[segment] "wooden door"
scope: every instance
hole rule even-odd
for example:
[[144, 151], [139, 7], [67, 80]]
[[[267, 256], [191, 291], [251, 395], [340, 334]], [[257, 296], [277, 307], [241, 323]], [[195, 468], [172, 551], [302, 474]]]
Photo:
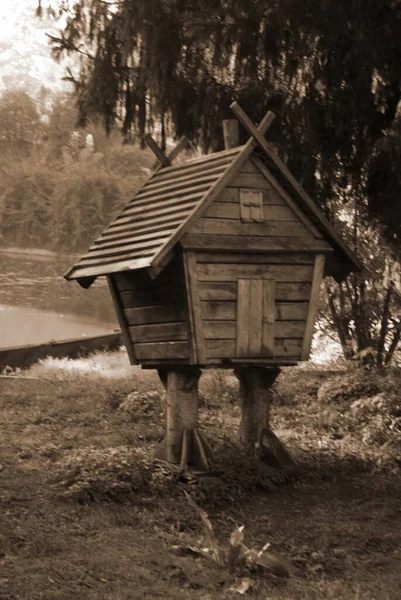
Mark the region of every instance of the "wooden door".
[[275, 283], [272, 279], [250, 278], [250, 279], [237, 279], [237, 303], [236, 326], [236, 358], [253, 358], [262, 357], [266, 358], [274, 356], [274, 332], [275, 310]]

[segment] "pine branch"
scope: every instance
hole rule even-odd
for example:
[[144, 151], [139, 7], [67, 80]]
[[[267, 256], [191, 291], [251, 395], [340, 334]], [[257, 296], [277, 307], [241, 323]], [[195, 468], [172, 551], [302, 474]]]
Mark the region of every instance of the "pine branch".
[[57, 37], [47, 33], [45, 35], [50, 39], [50, 43], [58, 46], [56, 51], [63, 52], [61, 51], [70, 52], [76, 52], [94, 61], [96, 57], [91, 54], [82, 50], [79, 46], [77, 46], [63, 36], [61, 37]]

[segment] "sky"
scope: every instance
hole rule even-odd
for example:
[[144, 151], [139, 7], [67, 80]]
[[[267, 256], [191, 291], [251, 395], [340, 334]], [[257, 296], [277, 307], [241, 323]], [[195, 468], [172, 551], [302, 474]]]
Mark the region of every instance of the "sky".
[[[39, 93], [42, 86], [44, 86], [53, 92], [57, 92], [68, 89], [68, 84], [61, 80], [66, 71], [66, 63], [58, 64], [51, 58], [50, 49], [45, 32], [55, 34], [62, 27], [63, 23], [45, 18], [40, 20], [35, 17], [35, 12], [37, 5], [37, 0], [0, 0], [0, 94], [9, 89], [22, 89], [36, 97]], [[45, 10], [47, 6], [46, 0], [42, 0], [42, 5]]]

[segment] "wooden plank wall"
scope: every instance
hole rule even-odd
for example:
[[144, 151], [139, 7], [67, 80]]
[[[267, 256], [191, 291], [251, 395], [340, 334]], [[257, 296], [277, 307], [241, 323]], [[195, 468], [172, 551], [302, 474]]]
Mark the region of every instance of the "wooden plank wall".
[[[205, 213], [190, 229], [180, 242], [186, 249], [211, 249], [228, 250], [242, 252], [281, 251], [285, 252], [294, 251], [329, 252], [331, 249], [320, 233], [300, 210], [291, 199], [286, 200], [259, 171], [252, 161], [248, 161], [216, 200], [209, 207]], [[263, 212], [264, 222], [242, 222], [240, 218], [240, 210], [239, 193], [240, 189], [255, 189], [263, 191]]]
[[198, 252], [196, 256], [197, 260], [197, 274], [204, 332], [206, 357], [208, 362], [219, 360], [236, 358], [236, 337], [237, 279], [251, 277], [271, 278], [275, 281], [275, 336], [274, 342], [275, 358], [286, 360], [300, 360], [302, 345], [306, 324], [315, 257], [311, 254], [301, 254], [292, 256], [285, 254], [267, 255], [255, 254], [225, 254]]
[[185, 288], [185, 282], [182, 265], [177, 255], [156, 278], [152, 279], [145, 270], [115, 274], [115, 281], [123, 307], [125, 319], [127, 323], [137, 362], [142, 364], [161, 363], [165, 361], [177, 363], [188, 362], [190, 354], [188, 317], [186, 305]]
[[[248, 161], [217, 200], [212, 204], [183, 240], [183, 247], [196, 249], [197, 275], [204, 331], [206, 360], [209, 364], [236, 358], [236, 340], [237, 280], [241, 278], [265, 278], [275, 281], [275, 309], [274, 344], [275, 358], [282, 362], [299, 360], [301, 356], [316, 252], [330, 252], [330, 246], [323, 240], [321, 235], [295, 205], [291, 206], [271, 185], [252, 162]], [[240, 218], [239, 190], [246, 188], [263, 190], [263, 213], [265, 222], [242, 222]]]

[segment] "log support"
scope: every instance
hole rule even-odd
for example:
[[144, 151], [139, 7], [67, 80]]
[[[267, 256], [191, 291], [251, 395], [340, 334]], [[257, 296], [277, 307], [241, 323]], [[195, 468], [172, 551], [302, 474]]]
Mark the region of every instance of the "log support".
[[241, 408], [241, 420], [238, 433], [239, 443], [272, 467], [279, 468], [293, 469], [296, 465], [290, 454], [283, 444], [273, 432], [270, 427], [270, 408], [273, 394], [272, 387], [280, 372], [280, 368], [272, 368], [240, 367], [234, 370], [240, 384]]
[[159, 376], [166, 390], [166, 436], [156, 450], [157, 457], [172, 463], [179, 464], [183, 470], [189, 465], [206, 470], [209, 466], [212, 455], [211, 448], [197, 428], [198, 418], [198, 382], [202, 371], [195, 367], [187, 367], [177, 370], [172, 369], [158, 370]]

